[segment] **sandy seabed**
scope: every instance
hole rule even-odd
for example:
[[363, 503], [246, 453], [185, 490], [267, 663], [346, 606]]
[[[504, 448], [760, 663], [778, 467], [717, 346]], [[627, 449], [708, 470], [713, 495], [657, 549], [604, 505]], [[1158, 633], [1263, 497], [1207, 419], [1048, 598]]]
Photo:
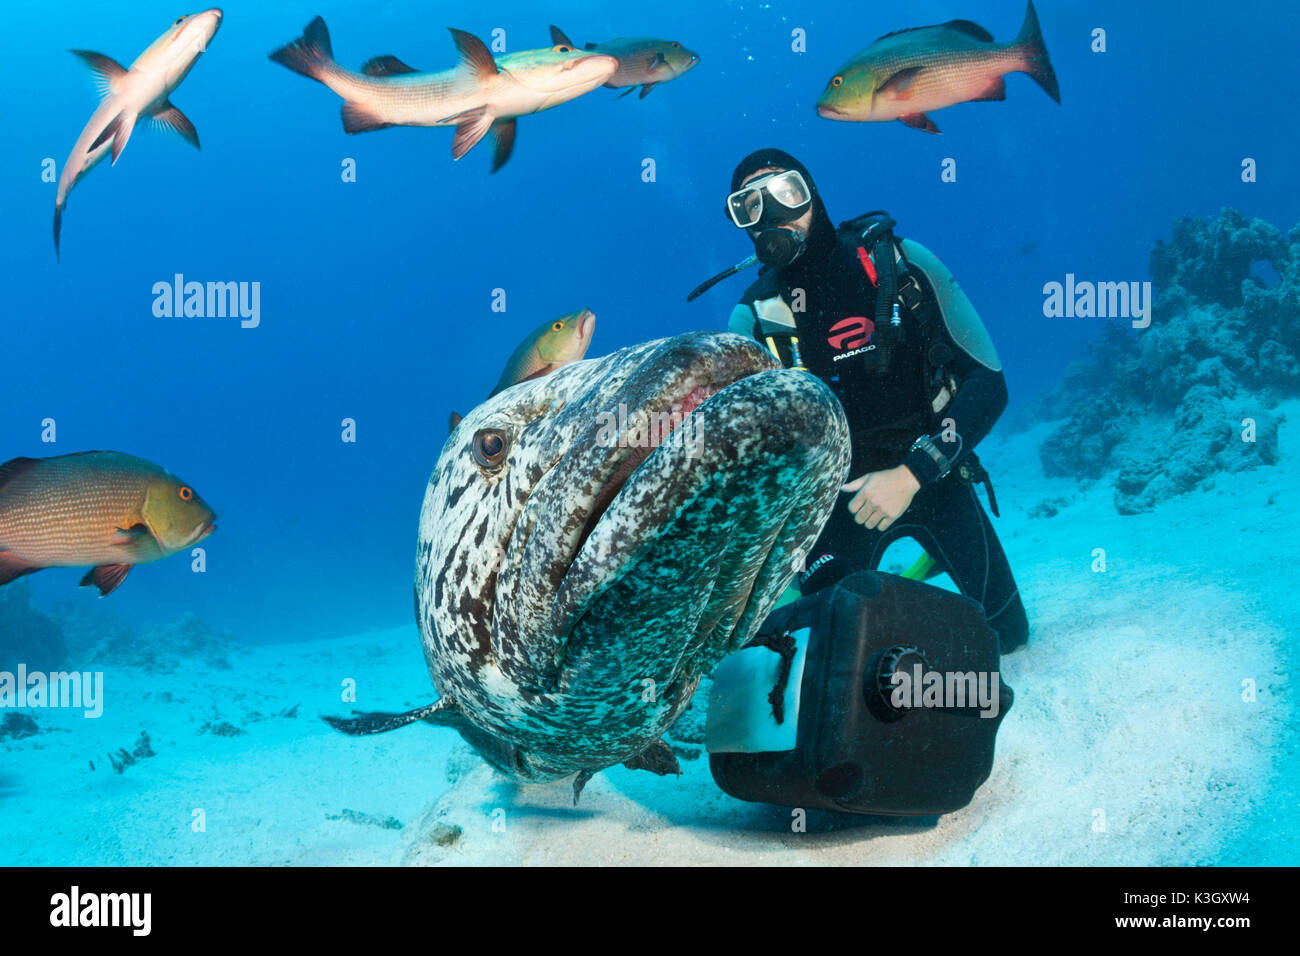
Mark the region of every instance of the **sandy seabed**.
[[[247, 647], [230, 656], [230, 671], [188, 660], [173, 674], [106, 668], [104, 715], [91, 721], [76, 711], [33, 710], [42, 733], [0, 743], [0, 865], [778, 864], [1294, 864], [1300, 857], [1300, 777], [1291, 669], [1300, 628], [1300, 592], [1291, 567], [1300, 531], [1295, 475], [1300, 462], [1300, 427], [1282, 426], [1280, 465], [1216, 478], [1214, 485], [1133, 517], [1116, 514], [1108, 479], [1082, 490], [1072, 481], [1043, 478], [1035, 449], [1051, 425], [983, 443], [980, 454], [995, 476], [1003, 517], [994, 521], [1017, 575], [1033, 628], [1029, 647], [1003, 659], [1003, 674], [1017, 697], [1000, 730], [994, 772], [966, 809], [938, 818], [891, 819], [810, 812], [800, 833], [789, 809], [738, 802], [716, 789], [704, 757], [683, 760], [677, 779], [614, 768], [593, 779], [574, 808], [570, 781], [520, 787], [493, 773], [452, 731], [421, 725], [373, 738], [344, 738], [316, 718], [350, 709], [400, 710], [433, 700], [414, 626], [336, 640]], [[133, 746], [144, 730], [156, 754], [115, 773], [106, 754]], [[357, 703], [340, 702], [343, 680], [356, 680]], [[1051, 517], [1029, 517], [1043, 501], [1058, 502]], [[1300, 423], [1300, 401], [1283, 407], [1291, 423]], [[1106, 572], [1092, 570], [1097, 548], [1105, 550]], [[1243, 681], [1254, 681], [1255, 700], [1243, 701]]]

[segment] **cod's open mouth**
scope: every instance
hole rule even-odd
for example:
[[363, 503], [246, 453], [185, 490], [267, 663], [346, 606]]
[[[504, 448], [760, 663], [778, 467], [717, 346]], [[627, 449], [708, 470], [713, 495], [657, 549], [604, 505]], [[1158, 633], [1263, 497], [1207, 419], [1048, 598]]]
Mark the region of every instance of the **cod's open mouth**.
[[643, 440], [629, 442], [627, 433], [619, 433], [619, 443], [604, 468], [606, 472], [579, 537], [574, 553], [578, 554], [636, 470], [661, 446], [678, 431], [687, 436], [694, 425], [693, 416], [697, 410], [717, 394], [740, 381], [768, 368], [755, 362], [721, 362], [702, 375], [690, 376], [683, 382], [655, 397], [648, 408], [639, 409], [636, 415], [648, 431]]
[[[701, 405], [721, 389], [717, 384], [708, 383], [694, 386], [686, 395], [669, 404], [669, 411], [648, 415], [646, 420], [650, 425], [644, 444], [622, 449], [625, 453], [618, 461], [613, 472], [601, 487], [578, 541], [577, 550], [581, 549], [614, 500], [635, 471], [669, 436], [685, 424], [689, 416]], [[657, 426], [662, 421], [666, 429]]]

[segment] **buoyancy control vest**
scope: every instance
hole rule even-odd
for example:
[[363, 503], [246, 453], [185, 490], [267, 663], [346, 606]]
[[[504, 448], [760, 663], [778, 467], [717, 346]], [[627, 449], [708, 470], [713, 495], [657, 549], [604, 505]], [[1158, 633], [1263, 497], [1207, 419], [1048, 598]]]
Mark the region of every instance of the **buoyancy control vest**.
[[[938, 263], [921, 245], [894, 236], [894, 220], [882, 211], [874, 211], [842, 223], [836, 230], [836, 246], [827, 264], [837, 293], [827, 305], [825, 288], [786, 288], [781, 273], [766, 269], [733, 313], [730, 329], [757, 337], [785, 367], [810, 371], [828, 383], [849, 413], [856, 447], [881, 450], [872, 467], [892, 463], [919, 433], [933, 431], [956, 391], [957, 381], [950, 368], [954, 352], [939, 328], [943, 323], [938, 299], [926, 270], [913, 266], [908, 257], [909, 248]], [[873, 301], [872, 315], [851, 314]], [[854, 413], [871, 408], [870, 415]]]

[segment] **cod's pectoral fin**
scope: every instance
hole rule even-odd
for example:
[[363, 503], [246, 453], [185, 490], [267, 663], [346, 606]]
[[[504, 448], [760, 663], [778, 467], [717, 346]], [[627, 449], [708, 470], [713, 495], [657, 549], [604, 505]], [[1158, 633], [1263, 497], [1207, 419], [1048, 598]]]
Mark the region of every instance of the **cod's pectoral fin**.
[[362, 73], [372, 76], [392, 76], [418, 73], [416, 69], [408, 65], [395, 56], [391, 55], [383, 55], [370, 58], [362, 67]]
[[917, 77], [924, 67], [914, 66], [898, 70], [876, 88], [876, 93], [899, 98], [906, 98]]
[[900, 116], [899, 121], [912, 128], [935, 134], [939, 134], [940, 130], [926, 114], [922, 113], [917, 113]]
[[453, 28], [448, 28], [463, 63], [472, 75], [478, 77], [498, 73], [497, 65], [488, 48], [481, 39], [471, 33]]
[[[647, 770], [661, 776], [673, 774], [680, 775], [682, 771], [678, 759], [668, 743], [661, 738], [641, 752], [623, 763], [624, 767], [633, 770]], [[586, 785], [597, 774], [596, 770], [585, 769], [578, 772], [573, 782], [574, 806], [578, 804], [580, 796]]]
[[503, 167], [511, 156], [515, 143], [517, 128], [517, 123], [514, 117], [495, 121], [491, 126], [494, 142], [493, 164], [491, 172], [495, 173]]
[[682, 771], [677, 758], [670, 745], [661, 738], [629, 760], [624, 762], [623, 767], [634, 770], [647, 770], [661, 776], [672, 774], [680, 775]]
[[92, 569], [82, 578], [79, 587], [95, 586], [99, 588], [101, 598], [106, 596], [118, 588], [127, 577], [133, 565], [129, 564], [104, 565]]
[[336, 730], [349, 735], [358, 736], [384, 733], [422, 720], [437, 724], [455, 725], [459, 721], [460, 715], [457, 705], [451, 698], [444, 697], [435, 702], [404, 713], [372, 712], [354, 712], [360, 714], [353, 718], [342, 718], [326, 715], [321, 718]]
[[124, 110], [116, 115], [88, 148], [87, 152], [92, 153], [106, 142], [112, 139], [112, 164], [115, 164], [130, 137], [136, 121], [136, 114]]
[[573, 800], [574, 807], [578, 805], [580, 796], [586, 785], [594, 776], [597, 771], [584, 769], [578, 772], [574, 779], [573, 788], [574, 795]]
[[81, 58], [94, 73], [101, 95], [107, 95], [118, 91], [118, 82], [129, 72], [112, 58], [96, 52], [76, 49], [69, 51]]
[[191, 121], [176, 107], [168, 101], [152, 116], [153, 120], [158, 124], [178, 134], [197, 149], [200, 148], [199, 138], [196, 130]]
[[486, 107], [482, 106], [449, 117], [444, 121], [448, 124], [455, 123], [456, 131], [452, 147], [453, 160], [459, 160], [475, 145], [481, 140], [491, 127], [493, 118], [487, 111]]

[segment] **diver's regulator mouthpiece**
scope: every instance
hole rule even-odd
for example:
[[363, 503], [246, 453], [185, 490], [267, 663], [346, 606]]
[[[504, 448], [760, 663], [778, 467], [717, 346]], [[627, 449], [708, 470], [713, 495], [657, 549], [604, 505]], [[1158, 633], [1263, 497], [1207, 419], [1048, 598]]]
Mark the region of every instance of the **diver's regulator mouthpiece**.
[[776, 227], [760, 230], [754, 237], [757, 258], [765, 265], [775, 268], [782, 268], [791, 264], [802, 253], [806, 240], [805, 234], [801, 231]]
[[777, 227], [762, 230], [753, 236], [756, 250], [755, 254], [731, 266], [702, 283], [688, 294], [687, 301], [692, 301], [726, 278], [759, 264], [777, 268], [785, 267], [795, 261], [804, 249], [806, 237], [802, 231], [785, 229]]

